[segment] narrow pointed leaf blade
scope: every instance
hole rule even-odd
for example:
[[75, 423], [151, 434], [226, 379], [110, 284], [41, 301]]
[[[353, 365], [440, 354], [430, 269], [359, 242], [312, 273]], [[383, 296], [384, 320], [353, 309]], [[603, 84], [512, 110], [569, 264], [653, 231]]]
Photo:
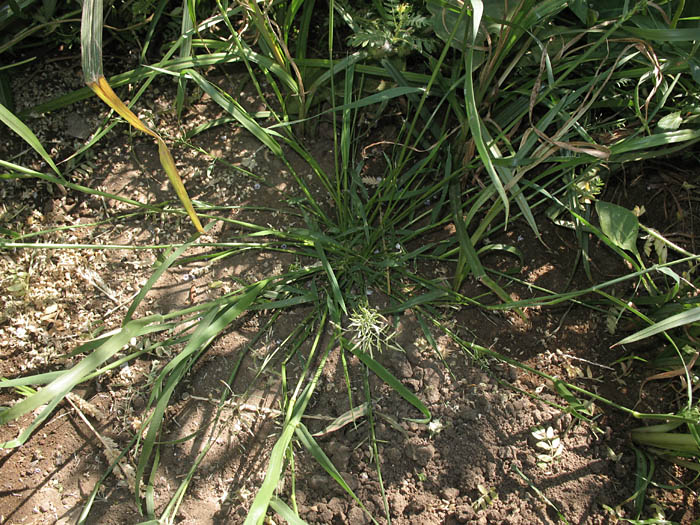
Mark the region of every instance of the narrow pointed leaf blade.
[[229, 113], [244, 127], [249, 131], [272, 151], [275, 155], [282, 156], [282, 148], [272, 136], [270, 132], [264, 129], [247, 113], [243, 107], [227, 94], [223, 93], [198, 73], [193, 70], [187, 70], [188, 75], [195, 81], [200, 88], [204, 91], [218, 104]]
[[4, 106], [0, 103], [0, 120], [32, 147], [47, 163], [60, 178], [61, 173], [34, 133], [26, 125]]
[[614, 346], [631, 343], [642, 340], [665, 331], [673, 329], [700, 321], [700, 306], [692, 309], [685, 311], [667, 318], [629, 336], [617, 342]]

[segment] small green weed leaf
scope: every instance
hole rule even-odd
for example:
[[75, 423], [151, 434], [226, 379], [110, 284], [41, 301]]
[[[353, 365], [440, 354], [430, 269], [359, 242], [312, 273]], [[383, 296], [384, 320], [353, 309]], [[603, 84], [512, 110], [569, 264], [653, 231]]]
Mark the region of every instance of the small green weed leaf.
[[546, 439], [546, 430], [542, 428], [538, 428], [533, 431], [532, 434], [533, 437], [538, 440], [542, 440]]
[[[643, 252], [647, 257], [651, 257], [652, 249], [657, 253], [659, 264], [665, 264], [667, 261], [668, 249], [668, 245], [665, 239], [650, 235], [646, 240], [643, 247]], [[670, 276], [672, 276], [666, 272], [668, 271], [675, 275], [675, 272], [666, 267], [660, 267], [659, 271]]]
[[6, 287], [7, 290], [16, 295], [25, 295], [27, 291], [27, 286], [24, 282], [20, 281], [19, 281]]
[[660, 131], [675, 131], [679, 128], [683, 121], [679, 110], [663, 117], [659, 120], [657, 125]]
[[612, 335], [616, 332], [617, 326], [621, 316], [624, 309], [617, 305], [612, 305], [609, 310], [605, 317], [606, 327], [609, 334]]
[[602, 201], [597, 201], [595, 206], [599, 217], [602, 231], [617, 247], [628, 250], [636, 254], [637, 250], [636, 244], [639, 228], [639, 223], [638, 219], [631, 210], [615, 204]]
[[583, 24], [588, 24], [589, 11], [588, 2], [584, 0], [571, 0], [569, 3], [569, 8], [577, 17]]
[[667, 318], [629, 336], [614, 344], [616, 346], [630, 343], [645, 339], [662, 332], [700, 321], [700, 306], [695, 308], [685, 311]]
[[[669, 267], [661, 267], [657, 269], [661, 273], [662, 273], [670, 278], [674, 281], [676, 285], [680, 284], [681, 277]], [[661, 264], [665, 264], [665, 259]], [[665, 251], [664, 254], [665, 256]]]
[[498, 495], [494, 487], [488, 488], [481, 484], [478, 484], [477, 487], [481, 495], [472, 505], [475, 510], [484, 509], [488, 507], [495, 499], [498, 499]]
[[612, 448], [606, 445], [605, 448], [605, 453], [608, 459], [616, 463], [623, 457], [623, 452], [621, 452], [616, 454]]
[[455, 5], [433, 0], [428, 0], [425, 5], [432, 16], [430, 21], [436, 36], [447, 43], [449, 40], [451, 46], [461, 51], [465, 46], [464, 36], [466, 31], [468, 22], [464, 17], [460, 17], [460, 13], [458, 9]]

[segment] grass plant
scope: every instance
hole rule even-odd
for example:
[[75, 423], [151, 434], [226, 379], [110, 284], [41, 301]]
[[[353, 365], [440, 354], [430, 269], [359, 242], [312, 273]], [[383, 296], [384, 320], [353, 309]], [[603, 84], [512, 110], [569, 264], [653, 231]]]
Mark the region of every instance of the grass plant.
[[[561, 0], [506, 2], [431, 1], [420, 19], [401, 18], [408, 8], [418, 17], [422, 5], [375, 2], [378, 15], [393, 20], [382, 25], [364, 24], [346, 4], [330, 0], [322, 24], [311, 23], [322, 4], [313, 1], [264, 4], [217, 2], [211, 12], [202, 14], [193, 0], [183, 1], [181, 34], [158, 61], [106, 79], [101, 74], [101, 1], [84, 1], [82, 50], [86, 83], [128, 123], [156, 139], [165, 169], [186, 211], [166, 209], [162, 204], [145, 204], [68, 181], [30, 129], [7, 106], [0, 106], [0, 119], [46, 161], [54, 173], [44, 173], [2, 159], [2, 179], [41, 179], [73, 190], [101, 195], [133, 205], [135, 212], [188, 214], [198, 231], [184, 243], [161, 246], [118, 246], [38, 243], [18, 232], [3, 231], [0, 249], [168, 249], [168, 253], [133, 300], [119, 328], [80, 345], [71, 353], [81, 360], [68, 370], [0, 381], [1, 388], [44, 387], [0, 412], [0, 424], [7, 424], [44, 406], [17, 438], [2, 444], [4, 448], [21, 446], [73, 388], [144, 354], [142, 349], [115, 360], [134, 338], [163, 333], [162, 345], [180, 348], [153, 380], [145, 412], [150, 414], [122, 454], [135, 450], [138, 459], [134, 494], [147, 523], [173, 523], [187, 488], [216, 435], [216, 430], [159, 517], [154, 497], [165, 412], [175, 391], [214, 340], [247, 310], [265, 311], [274, 316], [303, 304], [312, 311], [283, 345], [289, 354], [281, 366], [283, 420], [264, 478], [248, 511], [246, 524], [259, 524], [271, 508], [291, 523], [299, 520], [294, 499], [283, 501], [276, 490], [298, 447], [304, 447], [350, 496], [358, 500], [306, 427], [303, 417], [331, 351], [356, 356], [364, 367], [362, 399], [352, 399], [348, 367], [344, 368], [352, 407], [364, 407], [371, 450], [377, 453], [369, 375], [374, 373], [415, 409], [415, 421], [430, 421], [428, 407], [375, 359], [391, 342], [383, 316], [414, 309], [429, 341], [438, 350], [430, 330], [442, 331], [472, 358], [487, 356], [530, 371], [549, 381], [561, 399], [561, 409], [590, 421], [590, 402], [605, 404], [653, 424], [631, 432], [643, 459], [655, 454], [696, 470], [700, 440], [693, 365], [698, 352], [695, 335], [700, 319], [695, 299], [697, 255], [686, 251], [645, 226], [632, 211], [598, 199], [608, 177], [626, 164], [678, 154], [698, 142], [697, 16], [682, 2], [630, 2], [605, 8]], [[649, 326], [620, 341], [619, 346], [662, 334], [669, 350], [664, 379], [684, 381], [684, 404], [675, 413], [639, 413], [571, 383], [546, 375], [494, 350], [464, 341], [446, 325], [438, 307], [467, 305], [488, 310], [513, 310], [526, 317], [526, 308], [570, 302], [599, 309], [617, 307], [618, 317], [633, 318]], [[304, 225], [283, 230], [231, 220], [206, 203], [189, 201], [163, 139], [140, 122], [113, 91], [126, 84], [141, 86], [130, 103], [134, 104], [158, 74], [177, 78], [176, 110], [179, 116], [189, 88], [196, 85], [229, 115], [205, 125], [209, 128], [233, 122], [256, 137], [291, 173], [304, 197], [295, 200], [293, 213]], [[600, 240], [632, 268], [628, 274], [578, 290], [539, 291], [538, 297], [513, 302], [507, 290], [517, 279], [494, 271], [482, 262], [484, 254], [499, 250], [523, 262], [517, 246], [490, 243], [489, 236], [522, 219], [541, 241], [537, 215], [574, 229], [579, 240], [579, 260], [590, 277], [590, 239]], [[160, 315], [136, 317], [136, 311], [158, 279], [195, 247], [208, 247], [220, 260], [245, 250], [290, 252], [305, 265], [259, 280], [217, 299]], [[377, 121], [401, 107], [400, 129], [388, 141], [381, 177], [364, 178], [367, 114]], [[224, 67], [235, 61], [244, 65], [266, 111], [254, 115], [207, 77], [207, 69]], [[325, 171], [307, 148], [304, 135], [320, 117], [333, 121], [334, 170]], [[219, 221], [233, 222], [245, 232], [226, 244], [201, 238]], [[84, 88], [43, 103], [33, 111], [50, 111], [84, 99], [91, 93]], [[640, 231], [652, 237], [667, 259], [653, 264], [638, 250]], [[290, 150], [307, 162], [324, 194], [320, 196], [288, 159]], [[428, 278], [419, 272], [422, 263], [450, 265], [454, 270], [450, 281]], [[610, 290], [622, 281], [638, 284], [636, 296], [615, 297]], [[288, 382], [286, 364], [293, 354], [304, 363], [293, 384]], [[368, 307], [368, 293], [382, 293], [389, 305], [379, 311]], [[464, 283], [471, 277], [484, 286], [478, 297], [465, 296]], [[643, 518], [644, 485], [637, 496], [635, 520]], [[431, 234], [452, 223], [456, 234], [439, 239]], [[87, 523], [97, 486], [80, 519]], [[230, 395], [225, 390], [218, 403], [217, 420]], [[231, 369], [227, 384], [235, 382], [241, 359]], [[101, 133], [75, 155], [79, 157], [100, 140]], [[148, 31], [141, 48], [148, 49], [154, 31]], [[381, 485], [386, 521], [392, 518]], [[413, 26], [422, 40], [408, 38]], [[485, 507], [492, 496], [484, 489]]]

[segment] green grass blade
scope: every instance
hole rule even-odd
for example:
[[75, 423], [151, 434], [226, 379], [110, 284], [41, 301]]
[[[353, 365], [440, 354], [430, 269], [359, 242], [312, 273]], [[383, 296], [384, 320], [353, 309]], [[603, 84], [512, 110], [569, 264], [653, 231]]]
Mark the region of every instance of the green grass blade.
[[652, 479], [655, 468], [655, 462], [650, 456], [647, 464], [647, 457], [639, 448], [634, 447], [636, 468], [635, 473], [635, 483], [634, 506], [637, 519], [641, 515], [646, 497], [647, 489]]
[[569, 523], [565, 517], [556, 505], [549, 499], [545, 495], [517, 466], [514, 462], [512, 468], [528, 485], [544, 502], [554, 510], [560, 520], [567, 525]]
[[318, 238], [314, 244], [316, 251], [329, 280], [331, 288], [331, 292], [337, 306], [339, 306], [343, 313], [347, 315], [347, 308], [334, 271], [327, 257], [321, 241]]
[[485, 143], [482, 130], [483, 124], [479, 116], [479, 110], [475, 96], [474, 81], [474, 66], [473, 61], [477, 35], [483, 11], [483, 3], [479, 0], [470, 0], [472, 7], [470, 38], [470, 45], [465, 55], [465, 66], [466, 70], [465, 83], [465, 107], [469, 129], [482, 162], [488, 174], [502, 201], [507, 223], [509, 215], [509, 201], [502, 183], [494, 167], [489, 149]]
[[[200, 322], [183, 350], [164, 367], [156, 381], [157, 385], [151, 395], [151, 402], [157, 395], [157, 401], [155, 409], [149, 423], [148, 431], [144, 439], [142, 449], [137, 467], [137, 485], [140, 483], [154, 449], [157, 435], [161, 428], [163, 417], [167, 408], [171, 395], [204, 349], [210, 344], [213, 339], [235, 319], [250, 307], [268, 284], [270, 280], [265, 280], [252, 285], [239, 297], [232, 299], [230, 303], [223, 307], [213, 306]], [[157, 392], [164, 381], [166, 383], [161, 392]], [[135, 487], [135, 493], [139, 494], [139, 487]]]
[[[180, 51], [180, 58], [187, 58], [191, 55], [192, 49], [192, 31], [194, 27], [194, 0], [183, 0], [183, 5], [181, 26]], [[186, 96], [187, 86], [187, 80], [185, 75], [181, 74], [178, 80], [175, 105], [177, 118], [180, 120], [183, 107]]]
[[0, 120], [32, 147], [46, 162], [54, 171], [58, 176], [62, 178], [62, 174], [33, 132], [19, 119], [4, 106], [0, 103]]
[[[470, 237], [467, 231], [465, 222], [461, 212], [462, 206], [459, 191], [459, 181], [454, 181], [450, 186], [450, 197], [453, 219], [460, 248], [460, 255], [455, 277], [454, 290], [458, 290], [466, 274], [464, 266], [466, 262], [468, 271], [471, 271], [475, 278], [490, 289], [507, 305], [512, 303], [512, 299], [498, 283], [488, 276], [479, 259], [477, 253]], [[515, 310], [521, 318], [526, 319], [525, 315], [520, 308], [516, 307]]]
[[245, 109], [228, 94], [222, 92], [194, 70], [187, 70], [186, 72], [197, 84], [204, 91], [218, 104], [235, 118], [239, 123], [256, 137], [276, 155], [282, 157], [282, 148], [272, 136], [278, 134], [272, 131], [263, 129], [245, 110]]
[[272, 497], [269, 504], [272, 509], [290, 525], [308, 525], [307, 522], [302, 519], [285, 503], [280, 499], [276, 497]]
[[696, 140], [700, 137], [700, 129], [681, 129], [681, 130], [659, 133], [647, 136], [630, 138], [623, 141], [611, 147], [611, 156], [610, 160], [618, 160], [615, 156], [634, 151], [640, 151], [639, 155], [647, 156], [647, 150], [658, 147], [676, 143], [688, 142]]
[[[202, 234], [196, 233], [185, 243], [176, 249], [166, 258], [149, 278], [145, 285], [141, 288], [139, 292], [132, 302], [125, 316], [125, 323], [130, 321], [136, 309], [143, 299], [160, 277]], [[217, 222], [212, 221], [205, 226], [204, 230], [207, 231]]]
[[257, 525], [262, 522], [281, 476], [284, 459], [292, 438], [297, 428], [301, 424], [301, 419], [314, 391], [316, 385], [324, 366], [329, 352], [333, 346], [329, 345], [319, 363], [313, 378], [304, 388], [295, 402], [290, 408], [290, 413], [286, 420], [279, 438], [275, 444], [271, 453], [265, 478], [257, 493], [243, 525]]
[[316, 460], [324, 469], [343, 489], [348, 494], [367, 512], [363, 504], [347, 484], [337, 469], [321, 448], [302, 422], [296, 427], [296, 435], [301, 443], [312, 455]]
[[13, 388], [19, 386], [38, 385], [47, 384], [60, 377], [65, 372], [61, 371], [57, 371], [55, 372], [51, 372], [29, 376], [10, 379], [0, 378], [0, 388]]
[[411, 392], [394, 376], [385, 368], [368, 354], [353, 346], [347, 345], [349, 350], [360, 359], [360, 361], [398, 393], [402, 397], [422, 413], [426, 417], [423, 419], [408, 419], [411, 421], [426, 424], [431, 421], [431, 415], [429, 410], [422, 401]]
[[433, 290], [423, 294], [412, 297], [396, 306], [393, 306], [387, 309], [383, 310], [383, 313], [393, 313], [402, 312], [424, 304], [433, 304], [437, 301], [448, 297], [450, 293], [446, 290]]
[[696, 307], [691, 309], [669, 317], [635, 333], [617, 342], [613, 346], [623, 345], [642, 340], [665, 331], [671, 330], [679, 327], [700, 321], [700, 307]]
[[0, 180], [5, 179], [28, 178], [37, 178], [87, 194], [95, 195], [115, 200], [129, 204], [145, 210], [162, 213], [163, 209], [157, 206], [142, 203], [128, 198], [98, 190], [93, 189], [82, 185], [69, 182], [51, 175], [38, 172], [0, 159], [0, 166], [7, 168], [14, 173], [4, 174], [0, 173]]
[[0, 444], [0, 448], [13, 448], [21, 445], [26, 441], [37, 426], [48, 417], [58, 402], [88, 375], [100, 365], [128, 344], [131, 339], [154, 331], [154, 327], [147, 326], [159, 317], [153, 316], [139, 320], [132, 321], [124, 326], [116, 333], [107, 339], [93, 352], [36, 393], [15, 404], [10, 408], [0, 411], [0, 425], [5, 424], [33, 411], [42, 405], [49, 404], [35, 419], [31, 425], [16, 439]]
[[466, 228], [466, 224], [462, 215], [462, 207], [460, 195], [460, 185], [459, 181], [452, 181], [449, 192], [453, 219], [460, 248], [460, 257], [455, 276], [454, 289], [458, 290], [465, 276], [465, 263], [467, 271], [471, 271], [475, 278], [480, 279], [487, 274], [486, 273], [479, 259]]
[[645, 28], [622, 26], [621, 29], [643, 40], [651, 42], [677, 42], [700, 41], [699, 33], [700, 29], [696, 28], [668, 29]]
[[163, 13], [165, 8], [168, 4], [168, 0], [159, 0], [157, 5], [152, 13], [150, 24], [143, 41], [139, 63], [146, 63], [147, 61], [146, 57], [152, 40], [160, 19]]

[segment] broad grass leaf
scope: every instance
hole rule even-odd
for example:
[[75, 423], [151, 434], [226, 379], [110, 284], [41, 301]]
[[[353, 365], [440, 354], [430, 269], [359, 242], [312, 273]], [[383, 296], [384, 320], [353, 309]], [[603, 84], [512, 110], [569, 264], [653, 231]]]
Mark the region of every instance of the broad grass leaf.
[[679, 313], [652, 325], [625, 338], [613, 345], [614, 346], [631, 343], [642, 340], [665, 331], [673, 329], [700, 321], [700, 306], [692, 309]]
[[617, 247], [628, 250], [634, 253], [638, 253], [636, 244], [639, 228], [639, 221], [632, 211], [619, 205], [602, 201], [596, 201], [596, 210], [598, 214], [602, 231]]
[[623, 26], [622, 29], [627, 32], [641, 39], [653, 42], [674, 42], [697, 41], [699, 38], [698, 28], [664, 29], [633, 27]]
[[135, 128], [153, 137], [158, 142], [160, 161], [174, 189], [197, 231], [203, 234], [203, 229], [182, 181], [178, 173], [171, 154], [161, 137], [154, 131], [145, 126], [131, 110], [115, 93], [103, 75], [102, 66], [102, 27], [103, 23], [102, 14], [103, 9], [102, 0], [85, 0], [82, 10], [81, 33], [81, 51], [83, 74], [86, 83], [95, 93], [101, 99]]
[[99, 78], [103, 76], [102, 45], [103, 9], [103, 0], [85, 0], [83, 4], [81, 24], [81, 57], [82, 69], [85, 83], [89, 85], [96, 82]]
[[667, 146], [684, 142], [695, 141], [700, 138], [700, 130], [692, 129], [679, 129], [675, 131], [669, 131], [646, 136], [639, 136], [621, 141], [610, 148], [611, 154], [611, 159], [616, 160], [615, 155], [619, 156], [623, 153], [634, 151], [643, 151], [643, 154], [648, 154], [652, 148]]
[[478, 0], [471, 0], [472, 9], [470, 39], [470, 44], [465, 54], [465, 66], [467, 73], [464, 80], [465, 110], [469, 129], [480, 158], [502, 202], [505, 211], [506, 223], [508, 222], [510, 202], [502, 183], [493, 163], [493, 156], [485, 141], [486, 130], [481, 119], [479, 103], [476, 98], [473, 73], [476, 68], [474, 64], [474, 59], [477, 34], [483, 12], [483, 3]]
[[644, 432], [644, 427], [631, 431], [631, 435], [633, 442], [655, 448], [668, 450], [675, 454], [681, 454], [685, 453], [696, 454], [700, 454], [700, 448], [694, 438], [691, 434], [677, 433]]

